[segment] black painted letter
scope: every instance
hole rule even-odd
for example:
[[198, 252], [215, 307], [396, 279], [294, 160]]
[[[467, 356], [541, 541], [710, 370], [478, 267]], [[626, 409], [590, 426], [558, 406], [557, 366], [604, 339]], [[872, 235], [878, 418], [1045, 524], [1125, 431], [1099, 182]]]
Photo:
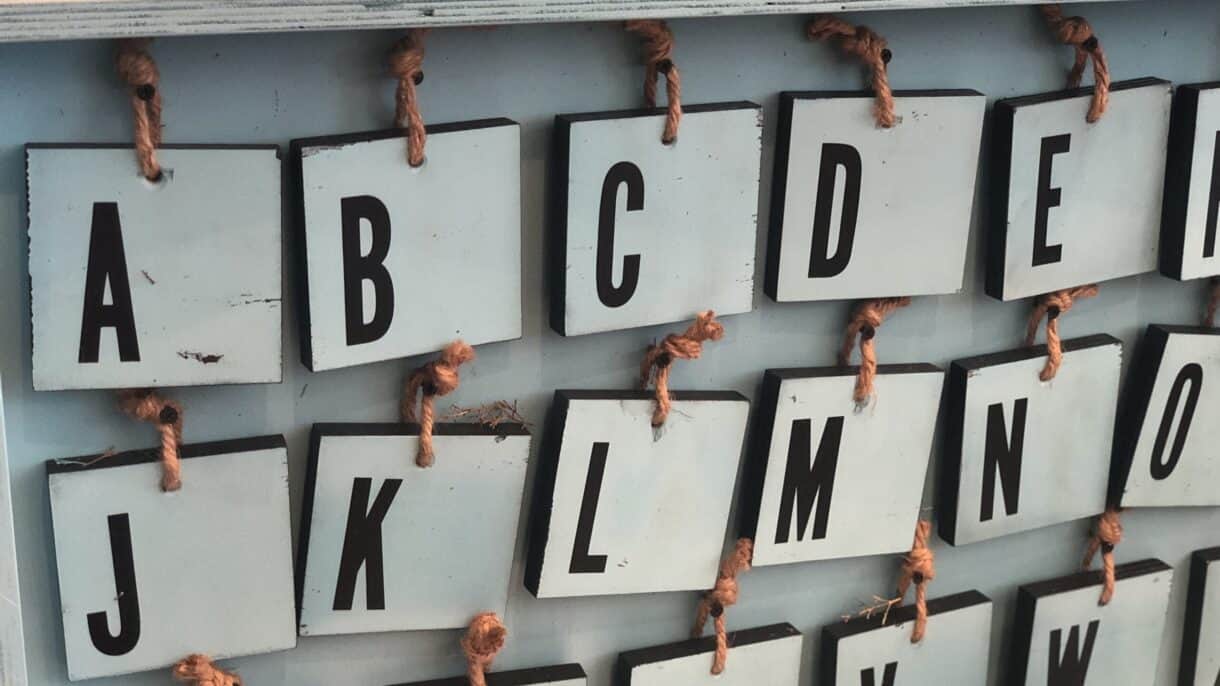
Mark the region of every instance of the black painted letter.
[[110, 632], [106, 611], [89, 613], [86, 618], [92, 643], [101, 652], [110, 656], [119, 656], [130, 652], [137, 645], [141, 632], [140, 613], [129, 517], [127, 513], [110, 515], [107, 519], [119, 615], [119, 631], [117, 635]]
[[641, 170], [633, 162], [618, 162], [610, 168], [603, 182], [600, 205], [596, 257], [596, 283], [599, 300], [606, 306], [613, 308], [622, 306], [632, 297], [638, 285], [641, 259], [639, 254], [624, 255], [623, 261], [622, 282], [617, 288], [613, 284], [614, 245], [616, 209], [619, 185], [625, 184], [627, 188], [626, 211], [642, 211], [644, 203], [644, 183]]
[[1062, 248], [1061, 244], [1047, 245], [1049, 208], [1060, 206], [1061, 188], [1051, 186], [1053, 155], [1067, 153], [1070, 149], [1070, 133], [1042, 138], [1039, 165], [1034, 232], [1032, 267], [1059, 262], [1062, 255]]
[[584, 573], [604, 573], [607, 562], [607, 555], [591, 555], [589, 551], [598, 503], [608, 455], [609, 442], [595, 442], [592, 447], [591, 457], [579, 514], [577, 528], [569, 572], [573, 574]]
[[[1150, 467], [1150, 472], [1153, 479], [1162, 480], [1170, 476], [1180, 459], [1201, 392], [1203, 379], [1203, 369], [1198, 363], [1189, 363], [1180, 370], [1171, 389], [1153, 446]], [[1186, 383], [1190, 383], [1190, 387], [1169, 455], [1168, 459], [1164, 459], [1166, 445], [1181, 398]]]
[[1203, 258], [1212, 258], [1215, 254], [1217, 231], [1217, 225], [1220, 213], [1220, 131], [1218, 131], [1215, 142], [1207, 218], [1205, 231]]
[[794, 506], [797, 507], [797, 541], [802, 540], [816, 501], [817, 509], [810, 541], [825, 538], [844, 421], [844, 417], [832, 417], [827, 420], [811, 467], [810, 460], [812, 449], [810, 418], [794, 420], [792, 426], [776, 531], [776, 544], [787, 543], [790, 535]]
[[[895, 686], [896, 674], [898, 666], [898, 662], [890, 662], [885, 665], [882, 679], [881, 686]], [[861, 671], [861, 686], [877, 686], [875, 680], [875, 669], [870, 667]]]
[[[107, 327], [115, 328], [120, 360], [124, 362], [140, 361], [140, 357], [124, 248], [117, 202], [97, 202], [93, 208], [78, 359], [78, 363], [98, 363], [101, 329]], [[110, 288], [111, 304], [105, 304], [107, 282]]]
[[1088, 624], [1083, 649], [1079, 647], [1079, 626], [1071, 626], [1067, 643], [1062, 652], [1060, 648], [1062, 641], [1062, 630], [1057, 629], [1050, 632], [1048, 672], [1047, 686], [1084, 686], [1094, 644], [1100, 620], [1093, 620]]
[[[862, 177], [862, 161], [859, 153], [852, 145], [824, 143], [822, 149], [814, 213], [811, 256], [808, 274], [810, 278], [824, 278], [836, 276], [844, 271], [851, 257], [860, 200]], [[843, 200], [838, 239], [834, 254], [829, 254], [830, 226], [834, 201], [835, 182], [840, 165], [844, 170], [845, 178]]]
[[980, 521], [989, 521], [993, 518], [997, 471], [998, 470], [1006, 514], [1010, 516], [1018, 512], [1024, 435], [1028, 400], [1020, 397], [1015, 403], [1011, 440], [1006, 428], [1003, 403], [989, 405], [985, 443], [983, 483], [980, 512]]
[[[384, 203], [372, 196], [365, 195], [341, 198], [342, 257], [343, 261], [346, 338], [347, 346], [374, 342], [386, 334], [392, 321], [394, 306], [394, 291], [391, 275], [383, 264], [389, 252], [391, 236], [390, 217]], [[373, 317], [365, 323], [363, 303], [363, 285], [366, 280], [372, 283], [375, 295]], [[361, 255], [361, 220], [368, 221], [371, 231], [371, 244], [368, 255]]]
[[333, 610], [352, 610], [357, 576], [361, 567], [365, 566], [366, 604], [368, 610], [385, 610], [385, 604], [382, 523], [402, 483], [402, 479], [385, 479], [371, 507], [369, 507], [372, 479], [365, 477], [354, 478], [333, 606]]

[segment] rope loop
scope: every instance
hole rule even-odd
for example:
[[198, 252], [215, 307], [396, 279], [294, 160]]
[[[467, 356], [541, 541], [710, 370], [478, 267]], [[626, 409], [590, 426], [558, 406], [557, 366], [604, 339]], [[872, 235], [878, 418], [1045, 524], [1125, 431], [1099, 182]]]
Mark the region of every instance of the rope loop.
[[117, 72], [127, 86], [133, 118], [133, 136], [135, 151], [141, 173], [149, 182], [158, 182], [162, 177], [162, 168], [158, 161], [156, 151], [162, 141], [162, 100], [159, 85], [159, 71], [155, 62], [148, 50], [152, 39], [134, 38], [118, 40], [115, 61]]
[[725, 612], [726, 608], [736, 604], [739, 597], [738, 574], [750, 570], [752, 561], [753, 543], [752, 539], [742, 538], [736, 542], [733, 552], [722, 562], [715, 585], [712, 589], [704, 593], [700, 601], [692, 634], [693, 639], [701, 637], [708, 618], [713, 618], [716, 641], [711, 674], [718, 675], [724, 671], [729, 650]]
[[438, 358], [415, 369], [409, 376], [405, 386], [400, 409], [403, 422], [417, 422], [416, 400], [419, 396], [419, 415], [420, 433], [416, 462], [419, 467], [428, 468], [434, 463], [433, 432], [435, 421], [434, 401], [436, 396], [444, 396], [456, 389], [460, 382], [459, 367], [476, 358], [474, 349], [463, 341], [458, 340], [449, 344], [443, 349]]
[[711, 309], [698, 314], [696, 320], [681, 334], [669, 334], [663, 340], [648, 347], [641, 364], [641, 385], [646, 389], [650, 382], [655, 382], [655, 408], [651, 424], [654, 428], [662, 426], [668, 417], [672, 404], [668, 388], [669, 373], [673, 361], [677, 359], [691, 360], [700, 358], [704, 342], [720, 340], [724, 334], [724, 326], [715, 319], [715, 314]]
[[648, 107], [657, 107], [657, 83], [658, 75], [663, 75], [666, 81], [667, 103], [666, 119], [662, 136], [662, 143], [668, 145], [676, 142], [682, 114], [681, 99], [681, 80], [680, 73], [672, 57], [674, 42], [674, 36], [667, 23], [659, 20], [630, 20], [625, 23], [626, 30], [641, 37], [645, 63], [644, 98]]
[[876, 96], [873, 111], [877, 125], [882, 128], [892, 128], [901, 121], [896, 113], [893, 93], [889, 84], [887, 67], [893, 56], [885, 39], [866, 26], [855, 26], [834, 16], [824, 15], [813, 18], [806, 26], [807, 39], [821, 41], [837, 39], [842, 49], [846, 54], [856, 57], [868, 67], [870, 74], [870, 86]]
[[1099, 599], [1099, 605], [1103, 606], [1108, 604], [1114, 596], [1116, 584], [1116, 573], [1114, 555], [1114, 549], [1123, 539], [1123, 530], [1119, 511], [1115, 508], [1108, 508], [1096, 521], [1093, 533], [1089, 540], [1082, 566], [1087, 570], [1091, 566], [1094, 556], [1100, 551], [1102, 560], [1103, 587]]
[[236, 674], [217, 667], [208, 656], [200, 654], [192, 654], [173, 665], [172, 675], [175, 680], [194, 686], [242, 686], [242, 680]]
[[911, 297], [892, 297], [861, 301], [855, 308], [847, 326], [839, 356], [839, 365], [846, 366], [850, 365], [852, 352], [858, 343], [861, 361], [853, 394], [853, 398], [859, 408], [865, 407], [873, 395], [877, 366], [874, 340], [878, 329], [888, 316], [911, 303]]
[[467, 630], [460, 643], [467, 660], [467, 672], [470, 686], [486, 686], [487, 682], [485, 674], [506, 642], [507, 630], [498, 616], [492, 612], [486, 612], [475, 616], [470, 623]]
[[409, 165], [414, 168], [422, 166], [425, 160], [426, 128], [420, 111], [416, 87], [423, 82], [424, 76], [422, 69], [423, 60], [425, 55], [424, 40], [428, 29], [409, 29], [406, 35], [397, 41], [391, 50], [389, 58], [389, 70], [397, 79], [395, 125], [407, 131], [407, 157]]
[[1067, 88], [1075, 88], [1080, 86], [1086, 65], [1091, 59], [1094, 73], [1094, 92], [1086, 118], [1089, 123], [1094, 123], [1102, 117], [1108, 108], [1111, 80], [1107, 59], [1098, 39], [1088, 21], [1079, 16], [1065, 17], [1061, 5], [1057, 4], [1039, 5], [1039, 9], [1051, 30], [1059, 41], [1074, 47], [1074, 63], [1068, 75]]
[[1046, 323], [1047, 360], [1038, 378], [1045, 382], [1052, 380], [1060, 368], [1063, 360], [1062, 345], [1058, 328], [1060, 317], [1071, 309], [1077, 300], [1095, 297], [1099, 292], [1099, 287], [1093, 284], [1047, 293], [1036, 298], [1027, 325], [1026, 346], [1034, 345], [1038, 328], [1045, 317]]
[[180, 445], [182, 440], [183, 418], [183, 410], [180, 404], [175, 401], [163, 398], [151, 389], [127, 389], [119, 391], [118, 396], [120, 409], [132, 418], [154, 424], [160, 436], [162, 473], [161, 487], [164, 492], [178, 491], [181, 487]]
[[903, 559], [902, 569], [897, 589], [898, 599], [905, 598], [908, 589], [914, 584], [915, 594], [916, 619], [910, 639], [912, 643], [919, 643], [925, 635], [927, 624], [927, 584], [935, 578], [935, 554], [928, 546], [931, 529], [930, 521], [920, 520], [917, 525], [911, 550]]

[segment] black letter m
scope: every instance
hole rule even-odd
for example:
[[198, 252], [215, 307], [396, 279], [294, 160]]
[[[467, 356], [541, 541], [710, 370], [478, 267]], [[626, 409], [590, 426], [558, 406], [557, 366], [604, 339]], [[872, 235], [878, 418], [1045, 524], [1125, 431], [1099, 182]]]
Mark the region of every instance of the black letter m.
[[776, 531], [776, 544], [788, 543], [792, 528], [793, 509], [797, 507], [797, 541], [801, 540], [808, 527], [815, 501], [818, 506], [810, 541], [825, 538], [844, 421], [844, 417], [832, 417], [827, 420], [812, 467], [809, 460], [812, 450], [811, 419], [793, 420]]

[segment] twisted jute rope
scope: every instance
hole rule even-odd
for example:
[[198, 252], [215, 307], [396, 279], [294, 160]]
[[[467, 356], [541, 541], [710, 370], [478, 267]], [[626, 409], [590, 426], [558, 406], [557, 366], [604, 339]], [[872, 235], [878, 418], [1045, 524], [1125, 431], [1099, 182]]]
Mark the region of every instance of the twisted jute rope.
[[123, 412], [136, 419], [154, 424], [160, 436], [162, 473], [161, 488], [167, 492], [178, 491], [181, 487], [180, 446], [182, 441], [183, 413], [181, 405], [175, 401], [164, 398], [151, 389], [128, 389], [119, 391], [118, 395], [119, 405]]
[[118, 42], [115, 58], [117, 72], [127, 86], [133, 117], [133, 137], [136, 156], [142, 175], [150, 181], [160, 180], [162, 170], [156, 155], [156, 148], [161, 145], [162, 129], [162, 100], [159, 88], [159, 72], [155, 62], [147, 49], [151, 39], [123, 39]]
[[637, 34], [642, 38], [645, 63], [644, 98], [648, 107], [657, 107], [657, 80], [659, 74], [665, 76], [667, 95], [667, 112], [662, 138], [664, 144], [671, 144], [677, 139], [679, 126], [682, 115], [681, 98], [681, 82], [680, 73], [672, 58], [674, 36], [667, 23], [659, 20], [632, 20], [626, 22], [625, 26], [628, 31]]
[[935, 578], [935, 555], [928, 545], [931, 528], [930, 521], [920, 520], [917, 524], [912, 548], [908, 554], [904, 557], [897, 589], [898, 598], [905, 598], [908, 588], [913, 585], [915, 589], [915, 599], [916, 617], [910, 640], [913, 644], [920, 642], [925, 635], [927, 623], [927, 584]]
[[389, 57], [389, 70], [397, 79], [395, 125], [406, 130], [407, 136], [407, 159], [411, 167], [420, 167], [425, 161], [426, 128], [420, 111], [416, 87], [423, 82], [424, 76], [422, 65], [425, 53], [424, 42], [428, 29], [409, 29], [407, 34], [394, 44]]
[[504, 646], [507, 635], [507, 629], [495, 613], [487, 612], [475, 616], [470, 623], [466, 633], [460, 643], [467, 660], [467, 673], [470, 686], [486, 686], [485, 671], [489, 669], [497, 654]]
[[858, 407], [866, 405], [874, 393], [874, 383], [877, 367], [874, 339], [878, 329], [886, 318], [895, 311], [909, 305], [911, 301], [911, 297], [891, 297], [862, 301], [855, 308], [847, 326], [839, 356], [839, 365], [846, 366], [850, 365], [852, 353], [858, 342], [861, 360], [857, 376], [853, 397]]
[[870, 86], [875, 96], [873, 111], [878, 127], [893, 128], [899, 121], [895, 108], [893, 94], [888, 81], [887, 65], [893, 57], [885, 39], [864, 25], [856, 26], [832, 16], [817, 16], [806, 24], [806, 34], [809, 40], [824, 41], [837, 38], [844, 52], [858, 58], [868, 67], [870, 74]]
[[1043, 381], [1049, 381], [1055, 377], [1062, 363], [1063, 357], [1061, 342], [1058, 329], [1059, 318], [1073, 307], [1076, 300], [1094, 297], [1100, 292], [1097, 285], [1091, 284], [1044, 294], [1036, 299], [1028, 321], [1025, 345], [1030, 347], [1034, 344], [1039, 326], [1045, 317], [1046, 323], [1046, 334], [1047, 356], [1046, 362], [1038, 377]]
[[242, 686], [242, 680], [235, 674], [217, 667], [208, 656], [200, 654], [192, 654], [175, 664], [172, 670], [173, 679], [194, 686]]
[[641, 364], [641, 386], [646, 389], [651, 381], [655, 386], [655, 407], [651, 423], [653, 427], [659, 427], [664, 424], [671, 409], [671, 401], [668, 386], [671, 365], [677, 359], [691, 360], [700, 358], [704, 342], [720, 340], [724, 334], [723, 324], [715, 320], [715, 314], [711, 309], [698, 314], [696, 320], [681, 334], [669, 334], [658, 343], [654, 343], [647, 348]]
[[753, 541], [746, 538], [737, 540], [733, 552], [722, 561], [715, 586], [703, 594], [698, 607], [696, 618], [692, 631], [692, 638], [698, 638], [702, 636], [708, 617], [713, 618], [716, 641], [711, 674], [718, 675], [724, 671], [729, 649], [725, 614], [725, 610], [736, 603], [739, 596], [738, 575], [751, 569]]
[[1083, 563], [1083, 568], [1088, 570], [1095, 555], [1100, 551], [1102, 564], [1103, 585], [1098, 604], [1103, 606], [1108, 604], [1114, 596], [1116, 581], [1114, 549], [1122, 541], [1123, 533], [1119, 510], [1110, 508], [1097, 518], [1092, 536], [1090, 537]]
[[1203, 322], [1205, 327], [1216, 327], [1216, 316], [1218, 311], [1220, 311], [1220, 277], [1215, 277], [1210, 280], [1208, 300]]
[[1062, 43], [1073, 46], [1075, 53], [1074, 63], [1067, 80], [1067, 88], [1075, 88], [1080, 86], [1086, 64], [1091, 58], [1094, 76], [1094, 92], [1086, 119], [1091, 123], [1098, 121], [1105, 112], [1108, 106], [1111, 80], [1107, 59], [1099, 41], [1090, 24], [1081, 16], [1065, 17], [1062, 8], [1058, 3], [1038, 6], [1051, 30]]
[[417, 422], [416, 399], [420, 394], [418, 419], [420, 430], [416, 464], [424, 468], [432, 466], [434, 459], [432, 436], [435, 420], [434, 398], [445, 395], [456, 389], [460, 382], [459, 366], [476, 358], [472, 347], [460, 339], [447, 345], [436, 359], [417, 368], [410, 374], [405, 385], [401, 406], [401, 415], [404, 422]]

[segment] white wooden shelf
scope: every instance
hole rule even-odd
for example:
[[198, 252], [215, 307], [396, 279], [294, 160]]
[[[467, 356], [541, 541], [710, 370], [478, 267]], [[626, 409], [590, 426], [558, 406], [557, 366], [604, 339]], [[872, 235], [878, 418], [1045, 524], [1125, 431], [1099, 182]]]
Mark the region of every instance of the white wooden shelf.
[[769, 14], [797, 14], [821, 12], [1033, 4], [1032, 0], [360, 0], [0, 0], [0, 42], [143, 36], [162, 36], [339, 29], [490, 25], [529, 23], [622, 20], [632, 18], [664, 18]]

